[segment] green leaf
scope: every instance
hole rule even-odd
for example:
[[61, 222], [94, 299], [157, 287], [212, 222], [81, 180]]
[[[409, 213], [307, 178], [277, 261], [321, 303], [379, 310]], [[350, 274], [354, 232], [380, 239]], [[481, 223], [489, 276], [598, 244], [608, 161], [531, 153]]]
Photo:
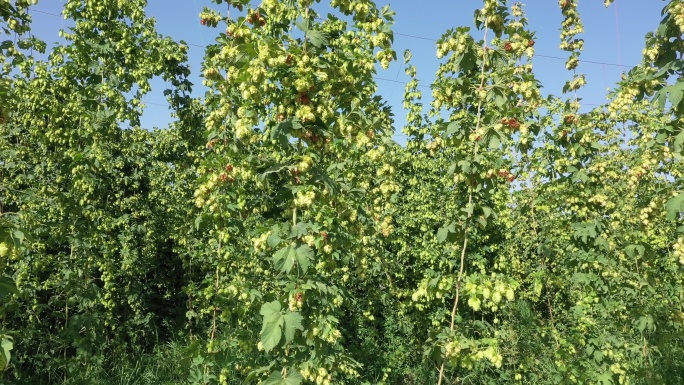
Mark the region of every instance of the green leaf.
[[281, 146], [285, 146], [289, 144], [289, 135], [291, 134], [294, 127], [292, 120], [285, 120], [276, 126], [271, 129], [270, 136], [272, 140], [277, 140]]
[[274, 248], [280, 244], [281, 240], [280, 236], [276, 234], [272, 233], [268, 236], [267, 241], [267, 243], [270, 248]]
[[456, 163], [452, 163], [448, 168], [447, 171], [447, 175], [453, 175], [456, 169], [457, 165]]
[[264, 180], [268, 174], [274, 173], [278, 173], [284, 169], [288, 168], [288, 164], [284, 164], [280, 163], [282, 164], [275, 164], [267, 168], [263, 173], [259, 175], [260, 180]]
[[675, 221], [679, 213], [684, 212], [684, 193], [679, 193], [678, 195], [668, 200], [665, 204], [666, 214], [666, 218], [670, 221]]
[[296, 330], [304, 331], [302, 323], [303, 319], [301, 314], [297, 312], [289, 312], [284, 315], [281, 313], [282, 307], [279, 301], [276, 300], [262, 305], [260, 313], [263, 317], [263, 321], [261, 333], [261, 342], [264, 349], [267, 352], [279, 345], [284, 334], [286, 343], [291, 342], [294, 338]]
[[19, 294], [19, 292], [13, 280], [9, 277], [2, 276], [1, 278], [0, 276], [0, 298], [4, 297], [9, 294]]
[[458, 65], [464, 72], [468, 72], [472, 70], [475, 66], [477, 63], [477, 59], [475, 55], [472, 50], [467, 50], [462, 56], [459, 61]]
[[460, 123], [455, 121], [450, 123], [449, 123], [446, 129], [445, 134], [447, 135], [451, 135], [459, 131], [460, 129]]
[[275, 252], [273, 256], [273, 260], [276, 268], [283, 272], [288, 273], [292, 270], [295, 262], [295, 256], [296, 258], [295, 249], [290, 245], [289, 245]]
[[263, 304], [260, 310], [260, 314], [263, 316], [265, 321], [269, 322], [275, 319], [280, 316], [280, 312], [282, 307], [279, 301], [276, 300], [271, 302]]
[[298, 222], [295, 226], [291, 228], [290, 235], [289, 237], [292, 238], [297, 239], [295, 238], [300, 238], [305, 235], [307, 235], [310, 227], [310, 224], [307, 222]]
[[642, 333], [646, 330], [651, 331], [655, 331], [655, 327], [653, 317], [649, 315], [645, 315], [640, 317], [637, 322], [637, 329]]
[[297, 248], [296, 253], [296, 257], [300, 267], [303, 273], [306, 273], [314, 256], [314, 252], [310, 246], [305, 243]]
[[658, 90], [654, 96], [653, 101], [660, 109], [664, 109], [667, 99], [667, 87]]
[[684, 97], [684, 82], [679, 82], [672, 86], [669, 95], [669, 99], [671, 103], [673, 108], [677, 108]]
[[571, 225], [574, 230], [573, 235], [575, 239], [581, 238], [583, 242], [587, 243], [587, 238], [592, 238], [592, 239], [596, 238], [597, 234], [596, 225], [595, 223], [575, 223]]
[[443, 227], [439, 229], [437, 233], [437, 238], [438, 242], [442, 243], [443, 242], [446, 240], [449, 234], [449, 231], [447, 227]]
[[586, 183], [589, 179], [588, 175], [585, 170], [581, 169], [573, 173], [572, 181], [574, 182], [578, 182], [578, 181]]
[[0, 370], [5, 370], [9, 364], [11, 357], [11, 351], [13, 348], [13, 343], [11, 337], [6, 335], [2, 335], [4, 336], [0, 336], [2, 339], [0, 342]]
[[15, 247], [21, 247], [25, 239], [25, 236], [23, 232], [19, 230], [14, 230], [12, 233], [12, 237], [14, 241]]
[[279, 371], [273, 371], [269, 377], [263, 382], [263, 385], [300, 385], [304, 380], [300, 373], [293, 369], [289, 369], [286, 373], [284, 377]]
[[466, 160], [461, 160], [463, 161], [458, 162], [458, 164], [461, 168], [462, 172], [465, 174], [470, 174], [473, 170], [472, 164], [470, 161]]
[[637, 256], [643, 256], [645, 251], [645, 247], [642, 245], [630, 245], [625, 248], [625, 252], [630, 258], [634, 258]]
[[495, 130], [494, 131], [493, 129], [488, 131], [485, 135], [485, 142], [488, 143], [488, 147], [491, 149], [498, 149], [501, 145], [501, 137], [499, 133]]
[[684, 130], [675, 136], [674, 144], [673, 142], [674, 147], [674, 151], [680, 154], [680, 155], [684, 155]]
[[601, 350], [596, 350], [593, 352], [593, 356], [596, 362], [599, 363], [603, 361], [604, 356]]
[[285, 342], [290, 343], [294, 338], [296, 330], [304, 331], [304, 328], [302, 324], [303, 319], [302, 315], [298, 312], [291, 312], [283, 315], [284, 323], [284, 328]]
[[492, 213], [492, 209], [488, 207], [483, 207], [485, 206], [481, 207], [483, 211], [485, 218], [489, 218], [490, 217]]
[[310, 25], [310, 21], [307, 19], [303, 19], [302, 22], [295, 21], [295, 25], [303, 32], [307, 33], [309, 31]]
[[280, 301], [274, 301], [263, 305], [260, 312], [263, 317], [263, 321], [261, 333], [261, 342], [265, 351], [268, 352], [277, 346], [280, 342], [282, 338], [282, 328], [284, 320], [280, 311], [281, 309]]
[[279, 317], [277, 320], [263, 324], [261, 332], [261, 339], [262, 345], [265, 351], [269, 352], [279, 344], [282, 338], [282, 334], [283, 318]]
[[306, 34], [307, 39], [313, 46], [317, 48], [321, 48], [328, 45], [329, 39], [329, 34], [323, 31], [309, 30]]

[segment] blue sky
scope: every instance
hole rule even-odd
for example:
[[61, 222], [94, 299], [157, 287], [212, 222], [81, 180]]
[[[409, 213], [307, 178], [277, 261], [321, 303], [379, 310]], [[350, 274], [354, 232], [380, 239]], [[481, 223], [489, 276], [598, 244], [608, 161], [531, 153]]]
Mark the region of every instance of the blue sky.
[[[587, 75], [588, 85], [578, 93], [587, 108], [604, 102], [607, 89], [619, 81], [621, 73], [639, 62], [644, 44], [644, 34], [657, 28], [665, 2], [658, 0], [616, 0], [613, 6], [605, 8], [602, 0], [580, 0], [579, 8], [585, 27], [585, 48], [578, 71]], [[389, 4], [396, 13], [395, 24], [395, 49], [400, 59], [404, 50], [409, 48], [413, 53], [413, 63], [418, 69], [418, 75], [425, 97], [430, 95], [429, 86], [439, 63], [436, 57], [435, 41], [445, 30], [459, 26], [471, 26], [474, 11], [482, 2], [478, 0], [427, 0], [415, 1], [403, 0], [389, 1], [377, 1], [378, 6]], [[211, 43], [223, 28], [212, 29], [200, 26], [198, 14], [204, 6], [216, 6], [208, 0], [148, 0], [148, 14], [156, 18], [159, 32], [189, 44], [190, 65], [193, 72], [194, 94], [200, 97], [204, 91], [201, 86], [200, 69], [205, 45]], [[525, 7], [530, 23], [530, 28], [537, 32], [535, 66], [536, 74], [544, 86], [543, 93], [560, 95], [563, 83], [573, 75], [564, 68], [565, 52], [559, 50], [559, 29], [562, 18], [556, 0], [528, 0]], [[402, 142], [403, 137], [399, 132], [405, 121], [402, 108], [404, 83], [406, 79], [401, 61], [392, 63], [388, 70], [380, 70], [377, 75], [379, 92], [393, 109], [396, 121], [397, 140]], [[32, 10], [34, 33], [48, 43], [59, 41], [58, 30], [70, 26], [60, 15], [63, 0], [41, 0]], [[145, 98], [147, 108], [141, 122], [145, 128], [166, 127], [171, 120], [163, 94], [164, 84], [160, 81], [153, 83], [154, 91]], [[476, 39], [481, 38], [480, 31], [473, 30]]]

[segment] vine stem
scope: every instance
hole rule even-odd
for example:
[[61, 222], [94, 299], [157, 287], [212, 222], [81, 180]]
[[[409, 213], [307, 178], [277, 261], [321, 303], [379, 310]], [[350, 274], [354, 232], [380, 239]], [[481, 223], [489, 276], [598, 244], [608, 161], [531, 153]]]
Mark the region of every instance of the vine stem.
[[[217, 325], [216, 323], [218, 306], [216, 304], [216, 298], [218, 294], [219, 288], [219, 277], [220, 279], [219, 271], [219, 267], [217, 265], [215, 279], [214, 296], [213, 317], [212, 322], [211, 341], [214, 341], [217, 329]], [[221, 257], [221, 240], [219, 240], [217, 254], [218, 254], [218, 259], [222, 258]]]
[[[472, 207], [473, 197], [473, 187], [469, 185], [468, 207], [470, 209], [467, 216], [464, 229], [463, 243], [461, 251], [459, 273], [457, 277], [455, 297], [451, 312], [450, 329], [452, 333], [455, 329], [455, 321], [457, 313], [460, 296], [460, 290], [465, 268], [465, 258], [469, 241], [468, 234], [473, 213]], [[485, 21], [484, 40], [482, 63], [480, 77], [481, 77], [479, 90], [483, 88], [485, 83], [485, 70], [487, 54], [487, 42], [488, 28]], [[482, 115], [482, 98], [479, 98], [477, 109], [477, 118], [475, 132], [477, 133], [481, 127]], [[438, 385], [441, 385], [444, 379], [445, 360], [443, 358], [439, 371]], [[477, 140], [473, 149], [473, 154], [476, 155], [478, 150]]]

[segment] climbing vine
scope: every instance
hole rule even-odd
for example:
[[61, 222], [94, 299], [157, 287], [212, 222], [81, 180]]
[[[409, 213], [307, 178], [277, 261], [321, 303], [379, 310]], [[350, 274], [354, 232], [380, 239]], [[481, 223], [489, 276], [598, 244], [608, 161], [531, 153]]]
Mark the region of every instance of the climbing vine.
[[[684, 1], [667, 1], [659, 27], [646, 36], [642, 62], [626, 74], [602, 106], [587, 110], [576, 96], [587, 80], [579, 71], [583, 27], [576, 0], [560, 0], [560, 49], [567, 52], [568, 79], [559, 96], [542, 97], [534, 66], [535, 32], [530, 29], [523, 4], [484, 0], [470, 27], [454, 26], [437, 41], [438, 70], [430, 86], [431, 102], [423, 104], [417, 69], [408, 50], [403, 56], [408, 81], [404, 94], [406, 146], [394, 142], [394, 113], [378, 93], [374, 76], [399, 59], [392, 45], [394, 11], [368, 0], [215, 1], [198, 14], [197, 23], [213, 35], [200, 69], [206, 94], [193, 100], [186, 45], [159, 34], [143, 0], [65, 1], [62, 13], [74, 26], [59, 33], [66, 42], [49, 47], [31, 34], [30, 1], [0, 1], [1, 26], [0, 127], [0, 365], [2, 383], [33, 383], [346, 384], [643, 384], [683, 382], [684, 213], [681, 61]], [[155, 76], [166, 80], [164, 94], [176, 119], [166, 129], [148, 130], [139, 125]]]

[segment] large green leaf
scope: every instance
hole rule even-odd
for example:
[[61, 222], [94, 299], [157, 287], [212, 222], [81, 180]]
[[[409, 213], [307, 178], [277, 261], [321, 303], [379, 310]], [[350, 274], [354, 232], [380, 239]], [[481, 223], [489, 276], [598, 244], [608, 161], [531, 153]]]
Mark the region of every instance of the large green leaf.
[[684, 97], [684, 82], [677, 82], [677, 83], [673, 85], [670, 91], [669, 98], [670, 101], [674, 109], [678, 108], [679, 105]]
[[321, 48], [328, 45], [329, 39], [329, 34], [322, 31], [310, 30], [306, 32], [306, 38], [313, 46], [317, 48]]
[[284, 327], [285, 341], [287, 343], [291, 342], [294, 338], [296, 330], [304, 331], [302, 323], [303, 319], [302, 315], [298, 312], [290, 312], [283, 316], [285, 323]]
[[285, 343], [290, 343], [294, 338], [296, 330], [304, 331], [302, 323], [303, 319], [301, 314], [297, 312], [288, 312], [283, 315], [281, 303], [278, 300], [263, 304], [259, 313], [263, 316], [263, 323], [261, 333], [261, 340], [264, 350], [268, 352], [280, 344], [284, 334], [285, 338]]
[[281, 242], [281, 239], [279, 235], [274, 233], [271, 233], [267, 238], [267, 243], [269, 247], [274, 248]]
[[679, 213], [684, 212], [684, 193], [679, 193], [678, 195], [670, 199], [665, 203], [666, 215], [667, 219], [671, 221], [676, 220]]
[[264, 322], [270, 322], [276, 319], [280, 316], [282, 307], [279, 301], [277, 300], [263, 304], [260, 310], [260, 314], [264, 317]]
[[273, 371], [269, 377], [263, 382], [263, 385], [297, 385], [301, 384], [304, 379], [299, 372], [293, 369], [289, 369], [284, 376], [281, 372], [277, 371]]
[[574, 223], [570, 226], [574, 229], [573, 236], [576, 240], [577, 239], [581, 238], [583, 242], [587, 242], [589, 238], [594, 239], [598, 235], [597, 230], [596, 224], [587, 222], [588, 223]]
[[261, 333], [261, 342], [265, 351], [268, 352], [277, 346], [280, 342], [282, 338], [282, 328], [284, 320], [280, 312], [281, 306], [279, 301], [274, 301], [262, 305], [260, 313], [263, 317], [263, 323]]
[[294, 265], [296, 256], [296, 252], [293, 246], [289, 245], [275, 252], [273, 256], [273, 260], [276, 266], [276, 268], [283, 272], [288, 273], [291, 271]]
[[311, 247], [306, 244], [303, 244], [296, 249], [296, 257], [300, 267], [303, 273], [306, 273], [314, 257], [314, 253]]
[[674, 151], [680, 154], [680, 155], [684, 155], [684, 130], [675, 135], [674, 144], [673, 142]]
[[5, 370], [9, 364], [11, 357], [11, 353], [10, 353], [13, 348], [13, 343], [11, 337], [6, 335], [2, 335], [4, 336], [0, 336], [1, 340], [0, 341], [0, 370]]
[[447, 227], [443, 227], [439, 229], [437, 233], [437, 239], [439, 243], [444, 242], [447, 238], [449, 234], [449, 230]]
[[19, 294], [19, 292], [15, 284], [15, 283], [10, 277], [0, 276], [0, 298], [4, 297], [9, 294]]

